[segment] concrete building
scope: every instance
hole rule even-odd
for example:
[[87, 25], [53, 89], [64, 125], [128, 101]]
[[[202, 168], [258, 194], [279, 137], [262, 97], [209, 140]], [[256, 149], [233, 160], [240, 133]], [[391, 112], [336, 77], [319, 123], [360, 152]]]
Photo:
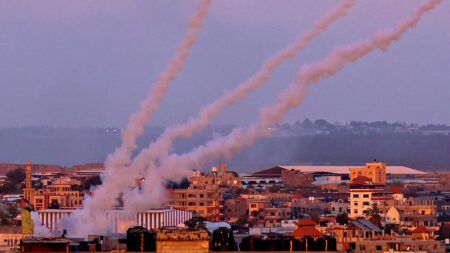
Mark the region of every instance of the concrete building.
[[26, 166], [26, 173], [25, 184], [25, 188], [23, 188], [24, 198], [24, 199], [30, 203], [34, 202], [33, 201], [34, 193], [35, 189], [32, 186], [32, 175], [31, 162], [29, 161], [27, 161]]
[[371, 207], [373, 203], [377, 203], [376, 201], [380, 200], [393, 199], [392, 194], [384, 190], [384, 184], [377, 184], [373, 183], [371, 179], [363, 176], [359, 176], [353, 180], [350, 184], [350, 196], [349, 200], [350, 204], [350, 212], [349, 217], [355, 218], [356, 217], [365, 217], [367, 210]]
[[349, 206], [350, 208], [350, 205], [348, 201], [343, 199], [339, 199], [329, 202], [329, 210], [331, 214], [336, 216], [336, 215], [344, 213], [347, 213], [347, 215], [350, 211]]
[[[151, 209], [146, 212], [141, 212], [134, 215], [127, 215], [121, 210], [108, 210], [105, 214], [110, 225], [107, 232], [114, 233], [124, 233], [129, 227], [136, 226], [141, 226], [150, 230], [151, 229], [161, 228], [167, 226], [176, 226], [180, 224], [184, 224], [184, 222], [192, 218], [192, 212], [176, 209]], [[52, 231], [62, 232], [62, 227], [61, 222], [64, 216], [71, 216], [74, 210], [66, 209], [48, 209], [44, 210], [39, 210], [38, 213], [43, 225], [47, 227]]]
[[222, 162], [219, 166], [219, 170], [217, 167], [212, 167], [210, 172], [196, 172], [190, 179], [191, 183], [193, 187], [200, 186], [200, 187], [210, 184], [208, 185], [214, 184], [227, 187], [238, 187], [238, 188], [242, 186], [242, 179], [236, 172], [232, 171], [226, 171], [226, 164]]
[[230, 221], [234, 222], [238, 220], [240, 218], [244, 216], [248, 216], [249, 211], [246, 199], [244, 198], [238, 197], [240, 198], [226, 199], [224, 205], [225, 210], [224, 215], [224, 220], [226, 221]]
[[225, 163], [220, 163], [219, 169], [213, 167], [210, 172], [196, 172], [190, 179], [190, 185], [188, 189], [176, 189], [171, 193], [169, 204], [175, 208], [192, 211], [201, 216], [206, 218], [210, 221], [220, 221], [224, 219], [224, 192], [229, 189], [234, 187], [239, 188], [242, 184], [241, 179], [236, 172], [226, 171], [226, 167]]
[[24, 236], [22, 233], [21, 227], [19, 226], [0, 226], [0, 251], [5, 252], [12, 252], [19, 247], [20, 241]]
[[208, 231], [201, 229], [194, 230], [190, 230], [171, 228], [165, 228], [161, 229], [157, 232], [156, 243], [156, 252], [161, 253], [191, 253], [195, 252], [202, 253], [209, 253], [209, 242]]
[[82, 206], [83, 200], [83, 196], [81, 196], [79, 191], [72, 191], [71, 188], [70, 179], [61, 177], [56, 179], [53, 179], [47, 188], [37, 190], [33, 188], [32, 183], [32, 168], [31, 163], [29, 160], [26, 165], [26, 169], [25, 188], [23, 189], [25, 201], [26, 199], [32, 206], [33, 204], [35, 210], [40, 210], [49, 208], [51, 206], [58, 208], [77, 208]]
[[384, 163], [375, 162], [371, 163], [366, 163], [366, 167], [364, 168], [350, 168], [350, 180], [352, 181], [361, 176], [369, 178], [373, 183], [378, 184], [386, 184], [386, 164]]
[[298, 239], [302, 239], [303, 237], [308, 236], [313, 238], [316, 239], [324, 235], [323, 233], [316, 229], [317, 224], [312, 220], [310, 219], [302, 219], [304, 220], [300, 220], [297, 224], [297, 229], [288, 235]]
[[310, 173], [305, 173], [301, 171], [295, 170], [291, 169], [293, 170], [282, 170], [282, 181], [285, 186], [294, 187], [310, 186], [314, 179], [313, 175]]
[[216, 184], [206, 184], [202, 186], [192, 186], [187, 189], [177, 189], [173, 191], [171, 195], [169, 204], [173, 206], [174, 208], [191, 211], [201, 216], [206, 218], [210, 221], [219, 221], [223, 219], [223, 207], [223, 192], [225, 191]]

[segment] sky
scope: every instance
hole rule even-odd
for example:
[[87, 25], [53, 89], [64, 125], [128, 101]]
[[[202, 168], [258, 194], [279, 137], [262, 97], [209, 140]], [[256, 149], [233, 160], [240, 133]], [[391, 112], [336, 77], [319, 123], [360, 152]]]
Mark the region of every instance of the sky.
[[[112, 127], [124, 127], [130, 114], [137, 110], [152, 84], [173, 55], [186, 30], [188, 18], [194, 10], [197, 1], [177, 0], [128, 1], [118, 0], [89, 0], [83, 1], [42, 0], [38, 1], [0, 1], [0, 127], [31, 126]], [[305, 119], [325, 119], [332, 122], [367, 121], [381, 120], [423, 124], [432, 123], [450, 124], [450, 1], [444, 0], [437, 8], [425, 14], [418, 26], [408, 32], [386, 52], [376, 51], [355, 63], [349, 64], [336, 75], [312, 86], [306, 100], [286, 117], [287, 123]], [[201, 107], [212, 102], [226, 90], [230, 90], [251, 76], [268, 57], [292, 42], [335, 6], [339, 0], [308, 0], [300, 1], [278, 0], [214, 0], [191, 54], [178, 78], [171, 83], [171, 89], [148, 125], [164, 126], [182, 122], [195, 115]], [[391, 28], [425, 0], [363, 0], [351, 9], [348, 16], [339, 20], [294, 59], [286, 62], [275, 71], [270, 81], [248, 97], [225, 110], [212, 124], [246, 124], [258, 121], [258, 110], [265, 105], [276, 102], [277, 94], [291, 82], [301, 64], [323, 59], [334, 47], [368, 37], [380, 29]]]

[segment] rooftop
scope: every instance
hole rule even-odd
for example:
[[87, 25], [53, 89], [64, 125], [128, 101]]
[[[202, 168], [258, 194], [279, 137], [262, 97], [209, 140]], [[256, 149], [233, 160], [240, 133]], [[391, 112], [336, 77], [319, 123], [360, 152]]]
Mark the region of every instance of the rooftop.
[[[284, 165], [282, 166], [277, 166], [257, 171], [251, 175], [254, 176], [277, 176], [281, 177], [281, 171], [284, 169], [288, 169], [299, 170], [299, 171], [312, 173], [317, 172], [325, 172], [339, 174], [349, 174], [349, 169], [352, 168], [359, 168], [359, 167], [363, 168], [366, 166], [313, 166], [305, 165], [307, 166], [289, 165]], [[386, 174], [405, 175], [423, 175], [427, 173], [407, 167], [403, 166], [386, 166]]]

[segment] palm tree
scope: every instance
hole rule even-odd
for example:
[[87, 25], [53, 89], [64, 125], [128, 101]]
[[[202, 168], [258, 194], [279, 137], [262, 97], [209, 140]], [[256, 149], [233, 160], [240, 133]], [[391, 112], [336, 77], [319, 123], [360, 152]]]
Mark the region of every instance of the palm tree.
[[371, 222], [377, 226], [380, 226], [381, 224], [381, 220], [380, 211], [376, 203], [373, 203], [366, 211], [366, 218]]

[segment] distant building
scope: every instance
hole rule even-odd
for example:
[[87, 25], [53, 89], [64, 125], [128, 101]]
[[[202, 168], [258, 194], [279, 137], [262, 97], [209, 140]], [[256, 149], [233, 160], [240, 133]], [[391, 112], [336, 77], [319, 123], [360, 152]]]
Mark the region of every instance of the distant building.
[[366, 163], [366, 167], [364, 168], [350, 168], [350, 180], [352, 181], [356, 179], [356, 178], [360, 176], [370, 178], [373, 183], [378, 184], [386, 184], [386, 164], [384, 163], [372, 162], [374, 163]]
[[300, 220], [297, 224], [298, 228], [293, 232], [288, 235], [296, 238], [301, 239], [306, 236], [312, 237], [312, 238], [316, 239], [324, 235], [324, 234], [315, 228], [317, 225], [313, 220], [309, 219], [302, 219], [304, 220]]
[[241, 178], [236, 172], [226, 171], [226, 167], [225, 163], [221, 163], [219, 169], [213, 167], [210, 172], [206, 173], [200, 172], [196, 172], [190, 179], [190, 185], [188, 189], [174, 189], [171, 195], [169, 204], [175, 208], [192, 211], [201, 216], [206, 218], [210, 221], [220, 221], [224, 219], [224, 193], [227, 189], [234, 188], [238, 188], [242, 185]]
[[73, 191], [71, 188], [70, 180], [62, 177], [52, 180], [49, 186], [45, 189], [39, 189], [37, 190], [32, 187], [32, 177], [31, 162], [28, 161], [26, 167], [26, 175], [25, 184], [26, 186], [23, 190], [24, 194], [24, 198], [32, 205], [33, 205], [35, 210], [39, 210], [46, 209], [50, 207], [59, 208], [74, 208], [81, 207], [83, 202], [83, 196], [81, 196], [79, 191]]
[[244, 216], [247, 216], [249, 211], [248, 208], [246, 199], [244, 198], [238, 197], [240, 198], [234, 198], [225, 200], [224, 205], [225, 210], [224, 215], [224, 220], [227, 221], [236, 221], [240, 218]]
[[314, 179], [313, 175], [310, 173], [305, 173], [301, 171], [290, 169], [292, 170], [282, 170], [282, 181], [284, 185], [292, 187], [310, 186]]
[[[166, 226], [173, 227], [179, 225], [192, 218], [192, 212], [176, 209], [151, 209], [145, 212], [141, 212], [134, 215], [127, 215], [121, 210], [108, 210], [105, 214], [109, 222], [108, 232], [113, 233], [124, 233], [129, 227], [136, 226], [141, 226], [150, 229], [162, 228]], [[61, 232], [62, 230], [61, 220], [66, 216], [71, 216], [74, 210], [66, 209], [48, 209], [44, 210], [39, 210], [38, 213], [43, 225], [47, 227], [52, 231], [56, 231]]]

